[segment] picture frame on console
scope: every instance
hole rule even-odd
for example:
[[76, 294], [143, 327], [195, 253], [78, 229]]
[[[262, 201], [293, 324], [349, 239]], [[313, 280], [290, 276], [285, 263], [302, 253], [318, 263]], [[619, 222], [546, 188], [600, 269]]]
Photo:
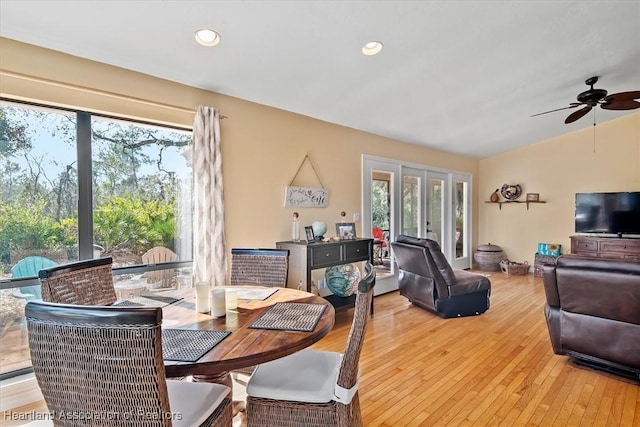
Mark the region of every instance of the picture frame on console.
[[342, 240], [352, 240], [356, 239], [356, 232], [355, 223], [336, 223], [336, 235]]
[[531, 202], [537, 202], [540, 200], [539, 193], [527, 193], [526, 196], [526, 201]]
[[307, 243], [311, 243], [315, 241], [315, 237], [312, 226], [305, 226], [304, 228], [305, 232], [305, 236], [306, 240]]

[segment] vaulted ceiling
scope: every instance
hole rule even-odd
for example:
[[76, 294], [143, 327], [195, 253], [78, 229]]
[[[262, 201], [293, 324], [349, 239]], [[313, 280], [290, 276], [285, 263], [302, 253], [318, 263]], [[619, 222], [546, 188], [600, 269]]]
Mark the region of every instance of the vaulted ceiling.
[[[609, 111], [599, 108], [571, 124], [563, 124], [567, 116], [581, 107], [530, 117], [537, 113], [569, 106], [587, 87], [583, 81], [592, 76], [601, 76], [595, 87], [617, 92], [640, 90], [640, 1], [188, 1], [0, 1], [0, 36], [9, 38], [293, 112], [403, 141], [481, 158], [563, 134], [639, 111]], [[221, 34], [221, 41], [216, 47], [204, 47], [194, 43], [195, 30], [210, 28]], [[363, 56], [361, 46], [372, 40], [382, 41], [384, 49], [376, 56]]]

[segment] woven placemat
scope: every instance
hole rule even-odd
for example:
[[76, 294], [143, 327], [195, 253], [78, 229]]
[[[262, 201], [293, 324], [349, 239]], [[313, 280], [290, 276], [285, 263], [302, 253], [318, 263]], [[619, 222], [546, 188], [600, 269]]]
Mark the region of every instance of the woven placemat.
[[158, 301], [163, 302], [167, 304], [172, 304], [177, 302], [183, 299], [184, 298], [177, 298], [169, 296], [165, 296], [152, 294], [144, 294], [140, 296], [142, 297]]
[[116, 303], [112, 304], [112, 306], [121, 307], [144, 307], [144, 304], [141, 303], [128, 300], [125, 300], [121, 301], [117, 301]]
[[112, 306], [121, 307], [156, 307], [163, 308], [171, 303], [164, 301], [153, 298], [154, 299], [142, 296], [138, 296], [140, 297], [135, 297], [115, 302]]
[[314, 329], [326, 308], [326, 304], [302, 303], [276, 303], [265, 312], [249, 326], [250, 328], [263, 329], [285, 330], [310, 332]]
[[196, 361], [219, 343], [232, 332], [226, 331], [214, 331], [198, 330], [176, 329], [162, 329], [163, 360], [194, 362]]

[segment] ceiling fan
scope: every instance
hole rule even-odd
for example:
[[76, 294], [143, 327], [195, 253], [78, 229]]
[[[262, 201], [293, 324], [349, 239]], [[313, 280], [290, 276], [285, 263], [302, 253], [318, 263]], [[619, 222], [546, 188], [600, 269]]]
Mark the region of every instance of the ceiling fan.
[[565, 120], [565, 124], [571, 123], [583, 117], [594, 107], [600, 105], [601, 108], [609, 110], [631, 110], [640, 108], [640, 102], [636, 101], [640, 96], [640, 91], [636, 91], [622, 92], [609, 95], [607, 91], [603, 89], [594, 89], [594, 85], [599, 80], [597, 75], [586, 80], [585, 84], [589, 85], [590, 89], [580, 93], [577, 97], [577, 102], [570, 103], [568, 107], [561, 108], [532, 115], [532, 117], [557, 111], [574, 108], [584, 105], [581, 109], [570, 114]]

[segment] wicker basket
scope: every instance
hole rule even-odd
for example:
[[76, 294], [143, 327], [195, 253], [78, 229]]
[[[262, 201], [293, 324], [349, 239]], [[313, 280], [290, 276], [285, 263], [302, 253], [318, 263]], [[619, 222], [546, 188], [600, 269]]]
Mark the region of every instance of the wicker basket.
[[549, 264], [550, 265], [556, 265], [559, 256], [549, 255], [543, 255], [536, 252], [534, 263], [534, 276], [539, 277], [543, 277], [543, 265]]
[[511, 275], [527, 275], [529, 271], [529, 265], [527, 261], [523, 263], [519, 263], [511, 261], [507, 259], [500, 261], [500, 265], [502, 272]]

